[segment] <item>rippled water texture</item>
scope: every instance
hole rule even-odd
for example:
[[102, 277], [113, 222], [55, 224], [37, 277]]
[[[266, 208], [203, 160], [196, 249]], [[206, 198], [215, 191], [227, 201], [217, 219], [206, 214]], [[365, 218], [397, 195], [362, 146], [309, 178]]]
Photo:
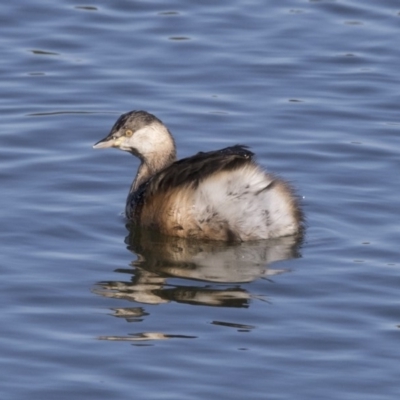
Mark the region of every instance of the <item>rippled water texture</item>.
[[[396, 0], [314, 0], [191, 2], [180, 1], [70, 1], [21, 0], [0, 5], [1, 89], [0, 169], [1, 273], [0, 361], [2, 399], [291, 399], [398, 399], [400, 395], [400, 267], [399, 257], [400, 163], [399, 71], [400, 3]], [[302, 244], [287, 238], [265, 243], [248, 243], [235, 246], [160, 238], [129, 228], [122, 214], [126, 195], [139, 161], [117, 150], [93, 151], [91, 145], [105, 136], [121, 112], [144, 108], [160, 117], [175, 135], [179, 157], [238, 143], [250, 145], [262, 166], [289, 180], [301, 198], [307, 219], [307, 233]]]

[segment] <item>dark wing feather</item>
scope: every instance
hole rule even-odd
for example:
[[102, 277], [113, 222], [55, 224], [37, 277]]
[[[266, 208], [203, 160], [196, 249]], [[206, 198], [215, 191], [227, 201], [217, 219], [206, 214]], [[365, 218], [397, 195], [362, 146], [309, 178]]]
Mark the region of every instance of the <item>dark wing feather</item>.
[[236, 145], [219, 150], [207, 152], [200, 152], [193, 156], [179, 160], [155, 175], [148, 183], [146, 190], [147, 194], [155, 193], [153, 191], [164, 191], [175, 188], [182, 185], [188, 185], [194, 188], [203, 180], [214, 173], [224, 170], [231, 170], [251, 161], [254, 154], [246, 148], [248, 146]]
[[175, 162], [155, 175], [149, 180], [140, 185], [136, 191], [130, 194], [128, 199], [129, 207], [127, 205], [128, 217], [133, 220], [139, 219], [143, 208], [147, 200], [154, 199], [154, 195], [158, 195], [182, 186], [189, 186], [195, 189], [202, 180], [215, 173], [225, 170], [232, 170], [250, 162], [254, 154], [242, 145], [236, 145], [219, 150], [207, 152], [200, 152], [195, 155]]

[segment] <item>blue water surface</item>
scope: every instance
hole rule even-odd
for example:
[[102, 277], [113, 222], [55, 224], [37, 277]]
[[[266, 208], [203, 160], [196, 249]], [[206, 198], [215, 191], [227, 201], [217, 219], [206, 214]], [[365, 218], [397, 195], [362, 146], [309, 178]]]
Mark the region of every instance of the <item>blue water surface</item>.
[[[2, 116], [0, 130], [0, 238], [2, 243], [0, 340], [1, 398], [8, 399], [283, 399], [395, 400], [400, 397], [400, 265], [399, 261], [400, 159], [400, 47], [400, 2], [393, 0], [314, 0], [191, 2], [179, 1], [71, 1], [21, 0], [0, 5], [0, 108]], [[175, 136], [179, 157], [238, 143], [249, 144], [263, 167], [289, 180], [300, 196], [307, 221], [306, 235], [302, 244], [287, 238], [266, 243], [250, 243], [231, 246], [155, 238], [130, 229], [123, 216], [125, 198], [139, 162], [133, 156], [113, 150], [93, 151], [92, 144], [107, 135], [120, 113], [135, 109], [149, 110], [163, 120]]]

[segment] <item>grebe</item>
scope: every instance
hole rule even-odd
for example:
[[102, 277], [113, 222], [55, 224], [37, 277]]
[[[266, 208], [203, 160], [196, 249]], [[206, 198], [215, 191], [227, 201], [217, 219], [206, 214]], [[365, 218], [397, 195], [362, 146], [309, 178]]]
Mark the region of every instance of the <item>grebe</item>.
[[201, 152], [193, 156], [176, 161], [176, 149], [173, 137], [165, 125], [155, 116], [145, 111], [131, 111], [120, 116], [112, 128], [108, 136], [94, 145], [94, 149], [114, 147], [129, 152], [139, 158], [141, 163], [128, 195], [125, 209], [126, 217], [137, 225], [155, 230], [163, 234], [187, 238], [233, 241], [243, 241], [273, 238], [301, 234], [303, 218], [301, 210], [291, 188], [286, 182], [263, 170], [253, 160], [254, 155], [246, 146], [236, 145], [215, 151]]

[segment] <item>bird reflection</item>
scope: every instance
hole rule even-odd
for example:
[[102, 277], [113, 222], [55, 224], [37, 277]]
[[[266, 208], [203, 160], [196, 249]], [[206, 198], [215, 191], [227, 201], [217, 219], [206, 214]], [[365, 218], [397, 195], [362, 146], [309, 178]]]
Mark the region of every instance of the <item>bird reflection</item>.
[[[261, 278], [267, 278], [287, 271], [280, 269], [272, 269], [268, 266], [273, 262], [298, 257], [301, 238], [292, 236], [268, 240], [228, 244], [224, 242], [191, 240], [174, 237], [168, 237], [127, 225], [129, 233], [125, 241], [129, 250], [133, 252], [138, 258], [130, 264], [133, 268], [115, 270], [122, 274], [130, 275], [130, 280], [106, 281], [98, 282], [93, 292], [102, 296], [144, 304], [159, 304], [171, 302], [222, 307], [248, 307], [250, 299], [255, 297], [240, 285]], [[141, 307], [135, 308], [121, 308], [113, 310], [116, 317], [122, 317], [129, 321], [141, 321], [147, 314]]]

